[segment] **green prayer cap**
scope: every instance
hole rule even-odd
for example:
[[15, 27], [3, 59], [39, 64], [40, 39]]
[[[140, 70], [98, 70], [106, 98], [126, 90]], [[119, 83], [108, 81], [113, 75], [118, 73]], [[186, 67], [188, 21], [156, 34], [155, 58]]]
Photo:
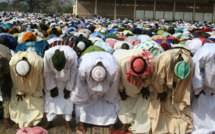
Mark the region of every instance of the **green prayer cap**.
[[187, 77], [190, 73], [190, 68], [189, 64], [184, 61], [182, 61], [178, 62], [175, 66], [174, 71], [175, 75], [179, 77], [179, 78], [183, 80], [183, 79], [187, 78]]
[[91, 46], [87, 48], [81, 55], [82, 56], [87, 53], [93, 52], [96, 51], [104, 51], [101, 47], [97, 46]]
[[57, 49], [52, 57], [52, 63], [54, 67], [57, 71], [61, 71], [65, 66], [66, 62], [66, 58], [65, 57], [64, 52], [62, 52]]
[[157, 34], [161, 35], [166, 31], [160, 30], [158, 32], [157, 30]]
[[186, 42], [187, 41], [182, 41], [178, 43], [182, 45], [185, 46]]

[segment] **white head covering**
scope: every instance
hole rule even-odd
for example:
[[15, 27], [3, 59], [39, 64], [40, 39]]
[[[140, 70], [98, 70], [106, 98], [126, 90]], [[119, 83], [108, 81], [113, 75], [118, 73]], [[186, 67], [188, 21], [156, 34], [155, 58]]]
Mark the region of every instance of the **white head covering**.
[[92, 32], [91, 31], [87, 29], [81, 29], [77, 32], [82, 33], [84, 33], [88, 35]]
[[55, 38], [52, 38], [46, 41], [49, 43], [49, 45], [56, 41], [63, 41], [63, 39], [58, 37], [53, 37]]
[[202, 43], [200, 39], [198, 38], [194, 38], [196, 39], [186, 41], [186, 45], [185, 46], [190, 50], [192, 54], [195, 54], [198, 49], [202, 47]]
[[129, 48], [129, 49], [133, 49], [134, 47], [131, 43], [123, 41], [118, 41], [114, 46], [114, 50], [121, 49], [121, 48], [124, 43], [128, 44]]
[[82, 35], [83, 37], [88, 38], [89, 38], [89, 34], [81, 31], [80, 32], [76, 32], [75, 31], [74, 36], [78, 37]]
[[183, 41], [184, 40], [193, 39], [194, 37], [190, 32], [186, 31], [184, 31], [184, 33], [182, 35], [180, 39]]
[[77, 45], [77, 46], [80, 50], [84, 50], [86, 48], [86, 44], [82, 41], [80, 41]]
[[104, 40], [98, 37], [90, 37], [89, 40], [91, 40], [91, 41], [94, 45], [97, 41], [101, 41], [102, 42]]
[[[110, 54], [106, 52], [97, 52], [99, 51], [95, 52], [88, 53], [80, 57], [79, 62], [79, 68], [78, 68], [80, 75], [80, 79], [85, 79], [86, 77], [88, 82], [88, 80], [90, 81], [88, 85], [89, 89], [89, 90], [99, 92], [106, 92], [111, 89], [106, 87], [110, 86], [110, 82], [119, 82], [114, 80], [114, 79], [118, 77], [119, 73], [119, 69], [118, 64], [115, 58]], [[91, 74], [93, 69], [99, 62], [101, 62], [106, 71], [106, 78], [104, 81], [98, 82], [94, 80]], [[103, 77], [98, 77], [101, 78]], [[89, 77], [90, 75], [90, 79]]]
[[17, 62], [16, 65], [15, 69], [17, 74], [20, 76], [25, 77], [23, 76], [27, 76], [31, 69], [30, 63], [26, 60], [21, 60]]
[[106, 33], [106, 30], [105, 29], [101, 29], [101, 33]]
[[92, 78], [97, 82], [99, 82], [103, 81], [106, 77], [106, 69], [105, 71], [104, 67], [100, 66], [97, 66], [93, 68], [91, 74]]
[[151, 37], [147, 35], [140, 35], [136, 38], [142, 42], [147, 40], [151, 40]]

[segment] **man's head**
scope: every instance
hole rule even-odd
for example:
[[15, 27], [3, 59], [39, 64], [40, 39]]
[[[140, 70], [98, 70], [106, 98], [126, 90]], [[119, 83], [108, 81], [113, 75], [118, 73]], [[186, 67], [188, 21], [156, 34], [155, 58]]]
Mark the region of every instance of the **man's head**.
[[174, 72], [177, 77], [183, 80], [184, 79], [185, 79], [189, 76], [190, 72], [190, 67], [188, 63], [184, 61], [181, 61], [177, 62], [177, 63], [174, 68]]
[[23, 57], [22, 60], [20, 60], [16, 63], [15, 70], [18, 75], [22, 77], [26, 77], [30, 72], [31, 70], [31, 66], [27, 59], [28, 58]]
[[137, 75], [143, 74], [146, 69], [147, 65], [146, 61], [144, 61], [146, 60], [142, 58], [144, 57], [134, 57], [136, 58], [132, 59], [131, 64], [131, 68], [133, 72]]
[[81, 41], [79, 43], [78, 41], [77, 47], [79, 51], [84, 51], [86, 49], [86, 45], [85, 42]]
[[34, 34], [30, 32], [26, 32], [23, 36], [22, 42], [31, 41], [36, 41], [37, 36]]
[[139, 87], [140, 86], [141, 86], [144, 80], [150, 78], [153, 72], [154, 68], [153, 56], [152, 55], [150, 52], [145, 52], [144, 51], [143, 56], [134, 56], [130, 59], [129, 64], [129, 69], [126, 74], [126, 75], [128, 82], [129, 82], [134, 85]]
[[2, 44], [8, 47], [9, 47], [10, 43], [11, 44], [8, 38], [9, 37], [4, 36], [6, 37], [0, 38], [0, 44]]
[[66, 58], [64, 52], [59, 50], [58, 48], [53, 55], [52, 58], [52, 63], [54, 67], [57, 71], [62, 71], [60, 70], [64, 69], [66, 62]]
[[95, 80], [96, 82], [100, 82], [105, 80], [106, 78], [107, 73], [106, 70], [101, 62], [98, 62], [93, 68], [91, 72], [91, 75], [94, 81]]
[[129, 50], [129, 45], [127, 43], [123, 43], [121, 47], [121, 49], [124, 49]]
[[51, 32], [50, 33], [50, 34], [54, 34], [58, 36], [59, 33], [57, 29], [56, 28], [52, 28]]

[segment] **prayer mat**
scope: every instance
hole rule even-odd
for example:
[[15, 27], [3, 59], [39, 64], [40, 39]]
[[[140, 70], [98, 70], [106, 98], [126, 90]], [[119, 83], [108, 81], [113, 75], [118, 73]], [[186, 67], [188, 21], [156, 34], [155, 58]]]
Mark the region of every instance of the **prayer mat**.
[[112, 132], [109, 134], [132, 134], [132, 132], [130, 131], [126, 132]]
[[[82, 134], [82, 132], [79, 132], [77, 129], [77, 125], [74, 124], [75, 123], [73, 119], [72, 123], [72, 127], [76, 130], [72, 132], [72, 131], [65, 129], [64, 125], [64, 121], [63, 119], [59, 119], [58, 121], [58, 119], [54, 121], [54, 125], [56, 125], [56, 126], [48, 130], [49, 134]], [[89, 125], [87, 123], [86, 128], [86, 133], [84, 134], [110, 134], [109, 129], [108, 127], [104, 127]], [[12, 129], [4, 129], [3, 124], [3, 120], [0, 120], [0, 134], [16, 134], [16, 129], [10, 128]], [[75, 127], [73, 126], [75, 125]]]

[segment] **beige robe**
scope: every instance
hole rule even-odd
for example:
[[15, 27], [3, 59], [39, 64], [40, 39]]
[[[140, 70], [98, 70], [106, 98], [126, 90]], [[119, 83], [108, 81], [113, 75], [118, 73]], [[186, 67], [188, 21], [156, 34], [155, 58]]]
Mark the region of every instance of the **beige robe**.
[[[19, 128], [25, 127], [34, 126], [38, 124], [43, 117], [44, 107], [44, 96], [42, 91], [43, 89], [43, 59], [34, 52], [19, 52], [11, 58], [10, 65], [10, 70], [11, 76], [14, 86], [12, 92], [12, 96], [11, 101], [9, 107], [11, 119], [16, 123], [19, 124]], [[31, 66], [31, 70], [27, 77], [21, 77], [16, 73], [15, 68], [16, 63], [24, 57], [25, 57], [27, 58]], [[23, 101], [17, 101], [17, 97], [16, 96], [17, 94], [21, 95], [25, 94], [25, 97], [23, 97]]]
[[[182, 51], [182, 56], [186, 62], [190, 65], [191, 69], [190, 75], [185, 79], [181, 80], [174, 75], [174, 62], [177, 57], [180, 50], [178, 49], [172, 49], [174, 50], [169, 50], [159, 55], [157, 61], [157, 69], [152, 81], [153, 88], [151, 96], [151, 101], [150, 105], [149, 114], [152, 125], [152, 133], [159, 134], [185, 134], [191, 132], [193, 127], [192, 124], [192, 115], [190, 97], [191, 93], [191, 89], [193, 70], [193, 64], [191, 58], [186, 52]], [[157, 93], [161, 93], [163, 92], [167, 92], [168, 96], [166, 101], [161, 103], [157, 98]], [[174, 90], [173, 82], [177, 83]]]
[[[130, 59], [134, 56], [141, 56], [143, 51], [142, 49], [134, 49], [130, 50], [122, 50], [124, 51], [119, 50], [115, 51], [114, 55], [117, 60], [118, 64], [120, 68], [120, 75], [121, 75], [120, 79], [119, 88], [120, 90], [125, 89], [126, 94], [129, 96], [126, 100], [120, 100], [119, 103], [120, 109], [118, 113], [118, 116], [120, 120], [123, 124], [131, 124], [130, 130], [134, 133], [149, 133], [151, 128], [150, 126], [150, 122], [149, 117], [147, 113], [149, 107], [149, 103], [150, 99], [146, 100], [147, 99], [143, 99], [142, 95], [140, 94], [142, 87], [137, 87], [134, 85], [128, 82], [126, 75], [129, 69], [129, 65]], [[146, 77], [145, 81], [143, 81], [143, 85], [144, 87], [148, 87], [150, 83], [150, 78]]]

